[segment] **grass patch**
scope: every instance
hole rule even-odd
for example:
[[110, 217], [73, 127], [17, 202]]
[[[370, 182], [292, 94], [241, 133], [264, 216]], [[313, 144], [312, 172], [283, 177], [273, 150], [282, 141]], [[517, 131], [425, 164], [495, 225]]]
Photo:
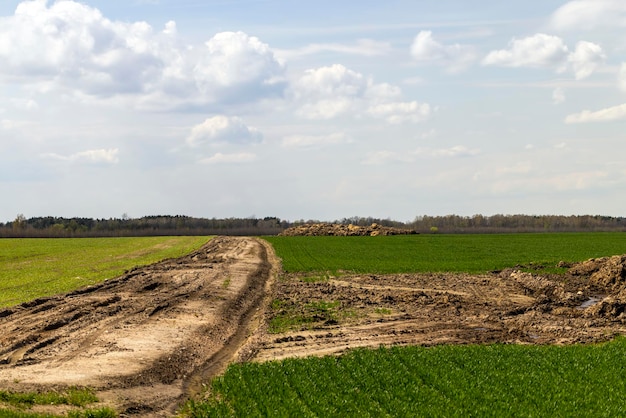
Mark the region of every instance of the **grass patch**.
[[[269, 333], [281, 333], [289, 331], [293, 331], [311, 329], [315, 328], [316, 324], [323, 324], [336, 323], [340, 312], [340, 302], [336, 301], [319, 301], [311, 302], [301, 306], [290, 301], [275, 299], [270, 306], [274, 313], [268, 327]], [[347, 315], [351, 314], [348, 311]]]
[[390, 315], [392, 314], [392, 310], [387, 308], [376, 308], [375, 311], [375, 313], [383, 316], [386, 315]]
[[626, 416], [626, 404], [622, 396], [626, 391], [626, 338], [619, 338], [611, 342], [598, 345], [546, 346], [502, 345], [474, 346], [398, 347], [374, 350], [357, 349], [339, 357], [288, 359], [280, 362], [237, 364], [230, 366], [226, 373], [212, 382], [211, 398], [205, 403], [190, 402], [184, 411], [187, 416], [200, 417], [223, 416], [252, 417], [273, 416], [332, 417], [355, 416], [445, 416], [454, 417], [477, 416]]
[[54, 391], [46, 392], [18, 392], [0, 391], [0, 418], [31, 418], [54, 417], [58, 415], [48, 414], [43, 414], [30, 411], [34, 406], [61, 405], [66, 405], [78, 408], [69, 411], [66, 416], [69, 418], [113, 418], [118, 416], [112, 409], [106, 407], [94, 409], [85, 409], [83, 408], [98, 401], [93, 390], [88, 388], [71, 388], [61, 392]]
[[303, 272], [328, 272], [333, 275], [343, 271], [363, 273], [457, 272], [480, 273], [518, 266], [525, 266], [530, 269], [545, 268], [544, 272], [557, 273], [566, 271], [555, 266], [559, 261], [576, 262], [592, 258], [626, 253], [626, 234], [621, 233], [551, 233], [439, 235], [382, 236], [374, 237], [283, 237], [265, 237], [275, 248], [277, 255], [281, 258], [284, 271], [288, 273]]
[[207, 242], [208, 237], [141, 237], [139, 238], [81, 238], [59, 239], [0, 239], [0, 307], [11, 306], [41, 297], [63, 293], [110, 278], [118, 276], [133, 267], [150, 264], [168, 258], [179, 257], [189, 253]]
[[0, 402], [22, 408], [29, 408], [35, 405], [70, 405], [84, 407], [82, 406], [99, 401], [92, 389], [86, 388], [71, 388], [64, 392], [31, 392], [27, 393], [0, 391]]
[[69, 411], [67, 415], [59, 415], [45, 414], [2, 408], [0, 408], [0, 418], [57, 418], [61, 417], [74, 418], [114, 418], [118, 417], [117, 413], [110, 408], [106, 408], [79, 410]]

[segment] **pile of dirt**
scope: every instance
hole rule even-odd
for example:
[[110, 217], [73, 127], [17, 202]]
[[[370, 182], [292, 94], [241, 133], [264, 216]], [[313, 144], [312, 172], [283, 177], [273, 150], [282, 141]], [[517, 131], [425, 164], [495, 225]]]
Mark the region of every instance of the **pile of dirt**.
[[287, 229], [278, 235], [285, 236], [362, 236], [395, 235], [401, 235], [418, 234], [414, 230], [390, 227], [384, 226], [374, 223], [369, 226], [363, 226], [326, 223], [317, 223], [313, 224], [304, 224]]
[[575, 265], [569, 269], [569, 273], [574, 276], [580, 276], [588, 278], [589, 285], [597, 290], [607, 295], [603, 298], [599, 298], [599, 302], [589, 309], [589, 315], [606, 317], [611, 318], [626, 318], [626, 255], [618, 255], [610, 257], [594, 258]]

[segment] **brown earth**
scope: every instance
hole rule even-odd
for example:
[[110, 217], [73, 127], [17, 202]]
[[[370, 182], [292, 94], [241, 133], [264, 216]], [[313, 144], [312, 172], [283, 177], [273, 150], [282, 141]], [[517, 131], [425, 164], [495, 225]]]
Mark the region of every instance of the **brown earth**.
[[81, 386], [93, 387], [104, 404], [113, 406], [125, 416], [172, 416], [181, 401], [200, 392], [204, 384], [233, 361], [265, 361], [297, 356], [336, 354], [355, 347], [484, 343], [563, 344], [605, 341], [626, 332], [626, 256], [607, 257], [573, 265], [565, 276], [551, 276], [513, 270], [481, 275], [455, 274], [346, 275], [283, 275], [276, 279], [281, 267], [267, 241], [251, 238], [217, 237], [192, 255], [134, 270], [121, 277], [59, 297], [41, 299], [0, 312], [0, 389], [32, 390]]

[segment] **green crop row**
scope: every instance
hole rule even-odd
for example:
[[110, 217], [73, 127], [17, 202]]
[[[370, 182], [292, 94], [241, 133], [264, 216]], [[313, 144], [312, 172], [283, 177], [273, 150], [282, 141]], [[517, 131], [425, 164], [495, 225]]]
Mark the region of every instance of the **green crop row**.
[[139, 238], [86, 238], [64, 239], [0, 239], [0, 307], [14, 305], [37, 298], [66, 292], [110, 278], [116, 277], [132, 267], [150, 264], [168, 258], [178, 257], [189, 253], [207, 242], [208, 237], [141, 237]]
[[492, 234], [383, 236], [371, 237], [337, 237], [333, 236], [317, 237], [266, 237], [274, 247], [278, 257], [282, 259], [284, 272], [331, 272], [346, 271], [358, 273], [460, 272], [478, 273], [518, 266], [534, 267], [543, 266], [557, 273], [556, 265], [561, 261], [575, 262], [591, 258], [626, 253], [626, 233], [538, 233], [534, 234]]
[[619, 338], [611, 342], [598, 345], [546, 346], [499, 345], [477, 346], [397, 347], [387, 349], [369, 350], [359, 349], [338, 357], [289, 359], [278, 362], [237, 364], [230, 367], [225, 374], [213, 381], [210, 400], [202, 403], [189, 401], [184, 414], [194, 417], [322, 417], [375, 417], [443, 416], [450, 417], [481, 416], [509, 416], [522, 417], [557, 416], [626, 416], [626, 403], [623, 396], [626, 391], [626, 338]]

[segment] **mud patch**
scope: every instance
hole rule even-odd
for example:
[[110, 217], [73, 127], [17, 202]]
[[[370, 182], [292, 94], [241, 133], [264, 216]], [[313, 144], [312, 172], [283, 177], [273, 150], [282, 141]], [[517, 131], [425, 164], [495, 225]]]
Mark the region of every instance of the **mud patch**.
[[298, 356], [337, 354], [354, 347], [370, 347], [417, 344], [422, 345], [484, 343], [555, 344], [586, 343], [604, 341], [626, 332], [626, 281], [623, 267], [626, 256], [600, 259], [591, 268], [591, 261], [574, 265], [566, 276], [547, 276], [515, 270], [510, 270], [484, 275], [450, 274], [349, 275], [312, 282], [306, 275], [286, 274], [275, 284], [273, 300], [267, 316], [268, 332], [259, 344], [255, 360], [262, 361]]

